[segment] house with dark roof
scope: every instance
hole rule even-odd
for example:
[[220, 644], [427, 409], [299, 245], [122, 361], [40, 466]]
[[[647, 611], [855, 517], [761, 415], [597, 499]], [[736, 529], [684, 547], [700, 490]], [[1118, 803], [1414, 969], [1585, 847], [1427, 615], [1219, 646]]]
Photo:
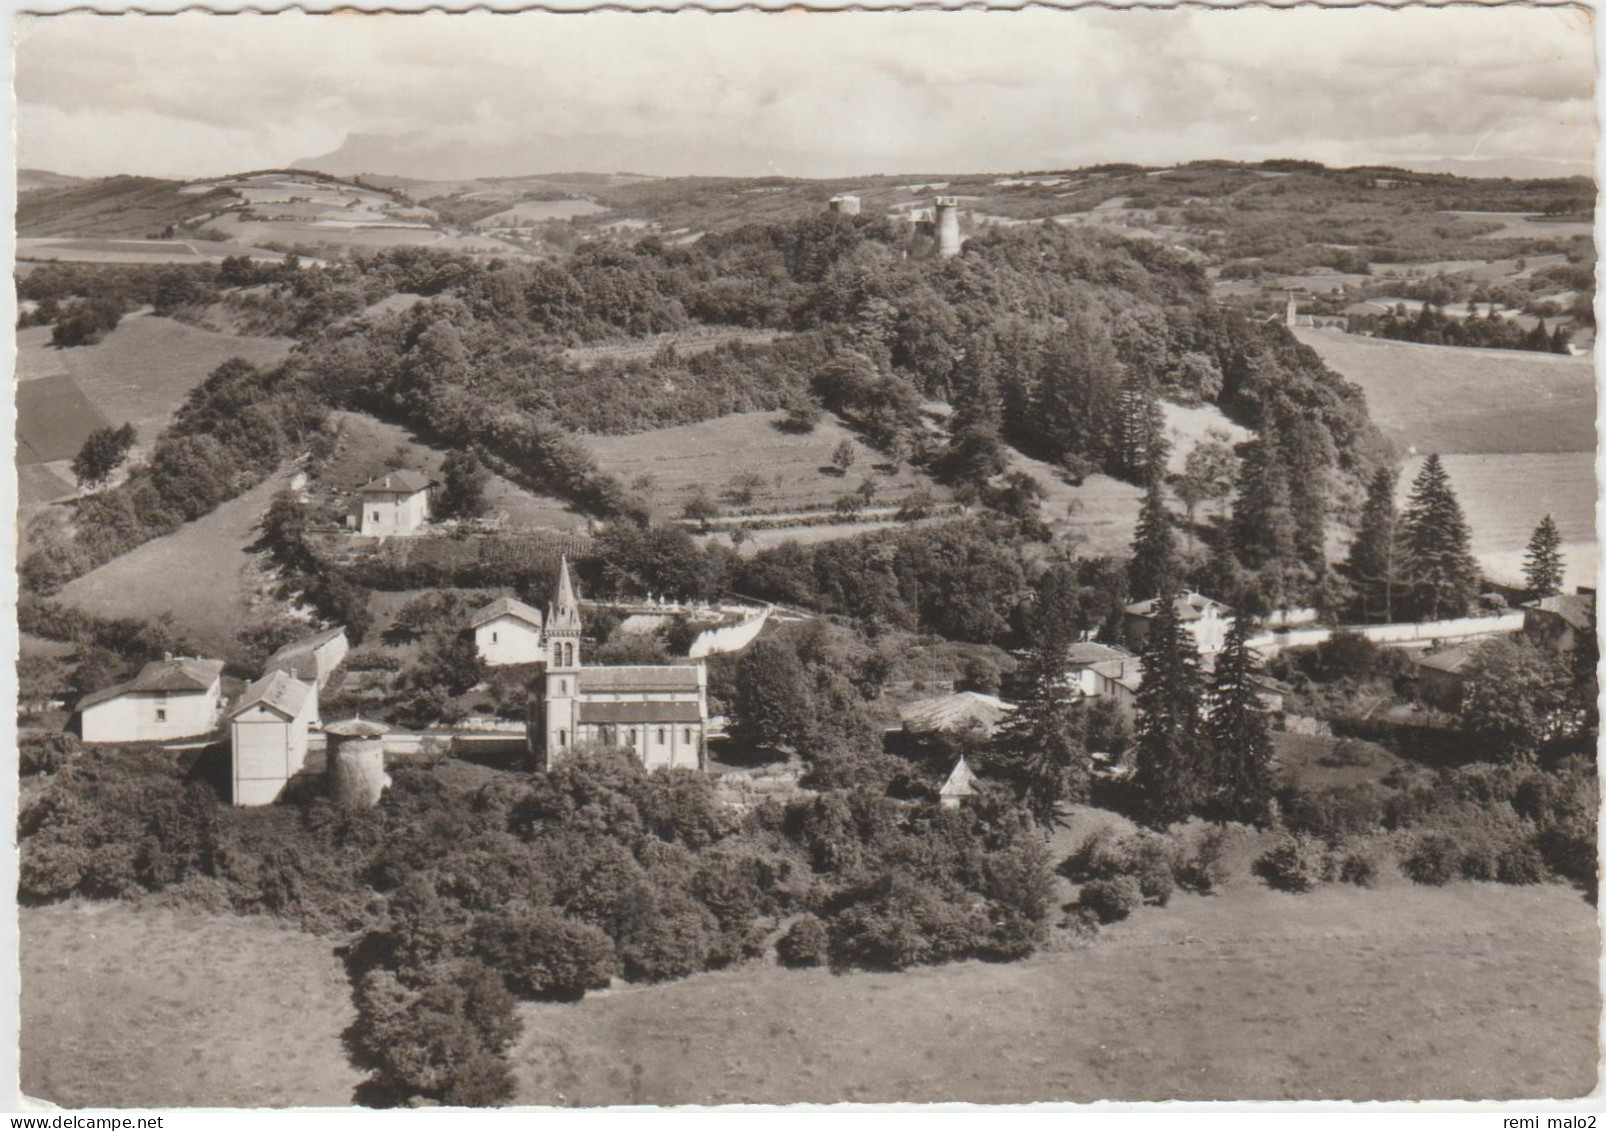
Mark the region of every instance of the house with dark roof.
[[429, 519], [429, 493], [435, 484], [428, 476], [414, 470], [396, 470], [377, 477], [359, 489], [359, 510], [354, 524], [362, 535], [383, 537], [416, 533]]
[[1414, 681], [1415, 695], [1424, 703], [1444, 711], [1459, 711], [1466, 680], [1466, 672], [1479, 643], [1465, 643], [1413, 657], [1416, 668]]
[[1561, 654], [1570, 654], [1575, 647], [1579, 636], [1590, 632], [1595, 603], [1594, 593], [1575, 593], [1548, 596], [1523, 606], [1524, 621], [1522, 631], [1523, 637], [1536, 646]]
[[475, 611], [469, 618], [467, 627], [474, 633], [477, 650], [482, 660], [490, 667], [541, 662], [544, 657], [542, 614], [539, 610], [512, 597], [504, 596]]
[[[1178, 622], [1194, 639], [1196, 647], [1201, 657], [1213, 656], [1223, 648], [1226, 635], [1233, 623], [1232, 609], [1220, 602], [1195, 592], [1190, 591], [1175, 596], [1172, 601]], [[1159, 608], [1159, 599], [1155, 598], [1125, 606], [1125, 623], [1128, 641], [1134, 649], [1141, 651], [1149, 628]]]
[[277, 650], [264, 665], [264, 675], [282, 671], [303, 682], [313, 685], [320, 691], [326, 686], [330, 676], [344, 659], [350, 648], [343, 626], [336, 626], [292, 642]]
[[80, 719], [80, 736], [85, 743], [140, 742], [159, 742], [207, 735], [217, 726], [220, 714], [222, 661], [190, 657], [168, 658], [147, 663], [134, 679], [88, 694], [75, 706]]
[[1098, 665], [1109, 664], [1135, 659], [1133, 653], [1124, 647], [1091, 641], [1082, 641], [1070, 644], [1066, 654], [1066, 676], [1073, 687], [1082, 695], [1092, 697], [1100, 693]]
[[708, 715], [706, 665], [701, 662], [671, 665], [587, 666], [583, 659], [583, 629], [578, 598], [565, 557], [562, 562], [554, 595], [543, 617], [542, 676], [528, 728], [532, 760], [538, 768], [551, 768], [581, 745], [629, 748], [647, 768], [704, 768]]
[[229, 715], [231, 748], [231, 801], [236, 806], [265, 805], [277, 800], [289, 780], [302, 770], [307, 755], [310, 726], [318, 714], [317, 683], [304, 681], [285, 669], [272, 670], [247, 688]]

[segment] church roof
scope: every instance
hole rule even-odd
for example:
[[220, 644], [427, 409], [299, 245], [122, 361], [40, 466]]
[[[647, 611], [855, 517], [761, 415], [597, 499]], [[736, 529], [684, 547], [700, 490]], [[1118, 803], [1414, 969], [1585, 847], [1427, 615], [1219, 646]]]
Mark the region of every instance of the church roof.
[[549, 606], [547, 614], [547, 631], [559, 632], [568, 631], [579, 632], [581, 628], [577, 592], [571, 579], [566, 554], [561, 560], [553, 601]]
[[578, 723], [618, 725], [618, 724], [703, 723], [703, 718], [700, 704], [691, 702], [595, 702], [582, 701], [578, 706]]
[[649, 666], [587, 667], [577, 673], [580, 693], [673, 691], [694, 692], [700, 690], [699, 665], [658, 665]]

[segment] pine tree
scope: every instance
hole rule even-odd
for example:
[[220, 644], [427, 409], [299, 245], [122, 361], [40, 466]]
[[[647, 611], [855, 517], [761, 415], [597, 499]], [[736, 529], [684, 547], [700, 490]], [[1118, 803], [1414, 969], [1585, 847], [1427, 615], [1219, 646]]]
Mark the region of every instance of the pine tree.
[[1149, 481], [1135, 532], [1131, 559], [1128, 566], [1129, 591], [1141, 600], [1150, 597], [1168, 597], [1174, 593], [1178, 579], [1177, 549], [1171, 527], [1172, 517], [1165, 503], [1163, 485], [1157, 476]]
[[1529, 541], [1523, 569], [1527, 588], [1531, 596], [1536, 599], [1561, 593], [1564, 574], [1564, 562], [1560, 552], [1561, 536], [1551, 516], [1547, 513], [1536, 527]]
[[1296, 535], [1287, 470], [1282, 454], [1280, 437], [1274, 425], [1268, 420], [1263, 425], [1259, 438], [1247, 448], [1241, 466], [1231, 526], [1233, 545], [1245, 566], [1254, 570], [1269, 561], [1290, 561], [1295, 557]]
[[1261, 671], [1257, 656], [1248, 646], [1248, 617], [1237, 617], [1216, 660], [1209, 691], [1209, 715], [1206, 730], [1211, 755], [1209, 788], [1215, 813], [1223, 819], [1263, 825], [1268, 818], [1271, 798], [1271, 744], [1267, 713], [1254, 684]]
[[1170, 445], [1165, 437], [1165, 417], [1151, 382], [1131, 371], [1124, 382], [1120, 393], [1116, 458], [1121, 473], [1133, 481], [1146, 481], [1163, 472]]
[[1160, 829], [1189, 816], [1202, 794], [1205, 750], [1198, 732], [1201, 692], [1198, 655], [1192, 637], [1180, 626], [1172, 599], [1158, 601], [1142, 653], [1143, 677], [1136, 696], [1136, 739], [1137, 765], [1133, 780], [1143, 822]]
[[1066, 676], [1066, 639], [1058, 633], [1047, 635], [1026, 664], [1023, 683], [1027, 690], [995, 737], [989, 767], [1014, 787], [1019, 798], [1043, 830], [1051, 829], [1062, 803], [1084, 801], [1088, 797], [1090, 775], [1081, 716], [1072, 687]]
[[1429, 455], [1414, 482], [1401, 524], [1415, 616], [1431, 620], [1465, 615], [1474, 600], [1480, 579], [1479, 570], [1470, 552], [1470, 532], [1438, 454]]
[[1369, 485], [1357, 532], [1344, 568], [1356, 587], [1361, 600], [1362, 619], [1370, 620], [1381, 610], [1385, 622], [1394, 620], [1394, 601], [1401, 579], [1398, 511], [1395, 504], [1397, 474], [1392, 467], [1382, 466], [1375, 472]]

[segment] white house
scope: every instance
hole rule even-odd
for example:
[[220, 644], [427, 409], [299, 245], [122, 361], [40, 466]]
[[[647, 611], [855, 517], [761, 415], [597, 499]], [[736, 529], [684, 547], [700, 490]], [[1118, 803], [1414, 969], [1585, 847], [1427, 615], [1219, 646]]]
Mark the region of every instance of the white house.
[[344, 659], [350, 648], [343, 626], [337, 626], [287, 644], [272, 655], [264, 666], [264, 675], [282, 671], [299, 680], [314, 685], [320, 692], [327, 684], [330, 676]]
[[302, 770], [307, 755], [309, 726], [318, 714], [316, 684], [301, 681], [282, 669], [271, 672], [248, 687], [230, 715], [231, 745], [231, 799], [235, 806], [265, 805], [275, 801], [291, 778]]
[[545, 659], [542, 615], [539, 610], [511, 597], [501, 597], [470, 615], [468, 625], [473, 631], [478, 652], [482, 660], [490, 666], [536, 663]]
[[[1193, 636], [1200, 657], [1208, 657], [1220, 652], [1224, 646], [1225, 638], [1233, 623], [1232, 610], [1220, 602], [1195, 592], [1186, 592], [1172, 599], [1178, 623]], [[1149, 627], [1156, 615], [1158, 598], [1125, 606], [1127, 637], [1135, 649], [1142, 649]]]
[[361, 534], [368, 536], [408, 535], [414, 533], [424, 525], [429, 516], [428, 494], [433, 484], [427, 476], [413, 470], [400, 470], [387, 473], [363, 486], [360, 491], [360, 510], [356, 524]]
[[1100, 674], [1097, 669], [1098, 665], [1133, 659], [1133, 654], [1123, 647], [1090, 641], [1071, 643], [1066, 656], [1066, 676], [1072, 687], [1082, 695], [1092, 697], [1100, 694]]
[[87, 743], [126, 742], [159, 742], [204, 735], [212, 731], [218, 722], [221, 704], [221, 661], [181, 656], [148, 663], [133, 680], [89, 694], [78, 703], [82, 740]]

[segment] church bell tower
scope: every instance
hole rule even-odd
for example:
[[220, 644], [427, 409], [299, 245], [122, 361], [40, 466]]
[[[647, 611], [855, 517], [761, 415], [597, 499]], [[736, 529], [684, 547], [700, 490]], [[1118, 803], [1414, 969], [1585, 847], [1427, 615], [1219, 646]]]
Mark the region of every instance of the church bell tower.
[[576, 743], [578, 690], [581, 662], [581, 623], [578, 600], [565, 555], [561, 562], [555, 591], [546, 615], [546, 670], [544, 692], [545, 763], [549, 768], [566, 756]]

